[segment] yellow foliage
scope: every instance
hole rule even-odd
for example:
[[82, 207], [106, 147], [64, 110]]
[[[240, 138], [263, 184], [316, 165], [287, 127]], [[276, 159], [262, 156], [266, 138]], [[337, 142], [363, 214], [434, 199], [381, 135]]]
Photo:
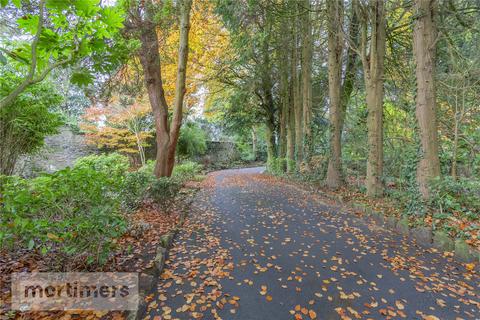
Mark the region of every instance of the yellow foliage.
[[[221, 56], [226, 54], [230, 49], [230, 43], [228, 31], [223, 27], [219, 18], [214, 12], [213, 4], [209, 1], [199, 0], [193, 0], [191, 16], [191, 26], [189, 36], [189, 53], [187, 67], [187, 74], [185, 104], [186, 108], [188, 108], [199, 102], [199, 92], [200, 88], [206, 89], [207, 84], [210, 80], [216, 71], [215, 67]], [[167, 102], [171, 106], [174, 99], [175, 86], [177, 69], [179, 36], [179, 32], [172, 32], [169, 30], [159, 30], [161, 58], [162, 75]]]

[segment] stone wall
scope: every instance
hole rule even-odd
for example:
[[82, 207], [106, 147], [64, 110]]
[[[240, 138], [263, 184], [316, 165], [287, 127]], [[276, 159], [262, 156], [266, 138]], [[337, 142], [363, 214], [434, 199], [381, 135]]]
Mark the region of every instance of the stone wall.
[[77, 159], [90, 154], [95, 153], [95, 149], [86, 145], [84, 136], [73, 132], [69, 127], [63, 127], [59, 130], [59, 134], [46, 137], [44, 147], [34, 155], [24, 156], [17, 162], [14, 173], [26, 177], [31, 177], [35, 176], [40, 172], [48, 172], [50, 173], [73, 165]]
[[231, 142], [220, 141], [207, 141], [207, 151], [205, 155], [196, 160], [207, 166], [214, 165], [227, 165], [233, 162], [240, 160], [240, 155], [236, 147], [235, 143]]

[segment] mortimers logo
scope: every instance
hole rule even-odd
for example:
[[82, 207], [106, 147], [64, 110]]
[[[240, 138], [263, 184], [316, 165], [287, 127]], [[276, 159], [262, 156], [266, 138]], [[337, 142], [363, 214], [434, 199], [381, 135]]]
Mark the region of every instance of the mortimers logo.
[[12, 309], [24, 311], [47, 310], [136, 310], [138, 305], [138, 273], [110, 273], [16, 273], [12, 275]]

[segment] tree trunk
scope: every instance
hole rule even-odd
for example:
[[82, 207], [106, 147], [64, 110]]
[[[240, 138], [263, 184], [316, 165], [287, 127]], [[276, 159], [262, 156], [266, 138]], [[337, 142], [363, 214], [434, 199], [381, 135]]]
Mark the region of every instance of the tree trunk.
[[350, 101], [352, 92], [353, 92], [355, 81], [355, 76], [357, 72], [357, 54], [355, 48], [359, 47], [359, 32], [358, 17], [355, 6], [355, 1], [352, 1], [351, 6], [349, 32], [349, 38], [351, 43], [348, 47], [346, 53], [346, 63], [344, 79], [343, 81], [341, 95], [341, 112], [340, 135], [342, 135], [344, 123], [346, 115], [347, 108]]
[[458, 128], [459, 126], [459, 122], [457, 118], [457, 114], [455, 114], [454, 136], [453, 147], [452, 161], [451, 170], [451, 175], [454, 180], [458, 179], [457, 178], [457, 163], [458, 145], [458, 138], [459, 132]]
[[280, 120], [279, 129], [280, 133], [279, 146], [279, 158], [287, 158], [287, 134], [287, 129], [289, 118], [289, 111], [288, 78], [288, 59], [286, 59], [285, 52], [281, 52], [281, 58], [278, 62], [279, 66], [280, 78], [280, 104], [281, 102], [280, 111]]
[[[361, 46], [360, 50], [364, 72], [366, 91], [366, 99], [368, 111], [367, 123], [368, 133], [368, 145], [367, 174], [366, 181], [367, 195], [371, 197], [380, 197], [383, 193], [383, 185], [382, 181], [383, 175], [383, 93], [384, 62], [386, 38], [386, 26], [384, 5], [383, 1], [371, 0], [368, 6], [369, 13], [362, 17]], [[369, 52], [367, 56], [367, 33], [369, 28], [371, 31], [369, 46]], [[370, 26], [367, 25], [370, 20]]]
[[172, 172], [175, 160], [175, 151], [182, 120], [183, 99], [185, 94], [186, 68], [188, 55], [188, 44], [189, 20], [191, 5], [191, 0], [183, 0], [179, 2], [180, 8], [180, 35], [177, 76], [172, 125], [170, 129], [168, 118], [168, 106], [165, 97], [161, 73], [160, 52], [159, 54], [158, 38], [154, 21], [155, 17], [153, 10], [153, 6], [150, 2], [145, 4], [143, 10], [145, 10], [143, 20], [141, 17], [141, 8], [134, 8], [137, 20], [142, 19], [140, 23], [140, 38], [141, 42], [140, 55], [140, 60], [144, 73], [144, 80], [155, 120], [157, 153], [154, 173], [156, 177], [161, 177], [170, 176]]
[[170, 132], [170, 143], [168, 151], [168, 176], [171, 176], [175, 161], [175, 156], [176, 148], [182, 123], [183, 113], [184, 98], [186, 90], [186, 76], [189, 46], [188, 46], [190, 23], [191, 0], [182, 0], [179, 2], [180, 6], [180, 34], [177, 70], [174, 105], [174, 110]]
[[[302, 116], [303, 112], [302, 99], [300, 92], [300, 85], [299, 66], [298, 29], [298, 18], [294, 20], [293, 33], [292, 60], [292, 66], [291, 64], [292, 72], [293, 98], [293, 103], [295, 118], [295, 149], [296, 167], [298, 171], [300, 169], [300, 165], [303, 160], [303, 135]], [[296, 12], [298, 12], [298, 3], [295, 4]]]
[[253, 161], [256, 161], [257, 157], [257, 135], [256, 128], [254, 127], [252, 127], [252, 149]]
[[328, 187], [332, 189], [336, 189], [340, 187], [342, 183], [341, 168], [341, 126], [342, 122], [341, 97], [341, 71], [343, 44], [342, 36], [343, 13], [343, 2], [340, 0], [327, 1], [328, 27], [328, 77], [329, 99], [330, 129], [330, 155], [328, 165], [326, 182]]
[[[294, 107], [292, 99], [289, 100], [288, 108], [287, 133], [287, 173], [293, 173], [296, 167], [295, 162], [295, 116]], [[294, 88], [293, 87], [293, 83], [291, 80], [289, 84], [289, 89], [290, 97], [292, 97]]]
[[275, 143], [274, 126], [272, 123], [271, 119], [267, 119], [266, 126], [265, 136], [267, 149], [267, 162], [268, 164], [272, 164], [275, 158], [276, 152]]
[[157, 150], [154, 174], [158, 177], [168, 176], [168, 167], [167, 163], [168, 155], [168, 149], [170, 141], [169, 133], [168, 112], [168, 106], [165, 98], [161, 74], [160, 53], [159, 55], [158, 39], [155, 26], [149, 22], [144, 22], [140, 37], [141, 42], [140, 55], [140, 61], [142, 65], [144, 73], [144, 80], [155, 121], [156, 135], [156, 144]]
[[439, 145], [438, 138], [436, 108], [435, 75], [435, 60], [437, 35], [437, 31], [435, 21], [438, 3], [434, 0], [416, 0], [414, 5], [416, 18], [414, 23], [413, 40], [414, 60], [416, 64], [417, 95], [416, 98], [416, 115], [419, 129], [421, 146], [421, 155], [417, 167], [417, 182], [421, 193], [424, 198], [429, 198], [429, 193], [428, 184], [430, 179], [440, 176]]
[[289, 100], [288, 73], [288, 58], [283, 51], [281, 58], [279, 62], [280, 80], [280, 99], [281, 103], [280, 112], [280, 127], [279, 156], [281, 158], [287, 158], [287, 148], [288, 132], [289, 110]]
[[310, 0], [304, 0], [304, 5], [302, 9], [305, 11], [302, 23], [303, 30], [302, 31], [302, 91], [303, 113], [304, 150], [303, 158], [308, 163], [311, 156], [312, 148], [311, 118], [312, 116], [312, 56], [313, 52], [312, 30], [310, 13], [311, 9]]

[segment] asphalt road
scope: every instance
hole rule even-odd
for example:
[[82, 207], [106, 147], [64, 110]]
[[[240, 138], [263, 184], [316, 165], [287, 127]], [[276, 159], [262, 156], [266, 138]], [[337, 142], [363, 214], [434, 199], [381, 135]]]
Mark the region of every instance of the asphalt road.
[[367, 224], [349, 214], [294, 186], [261, 174], [262, 168], [219, 171], [210, 175], [199, 193], [185, 228], [180, 233], [175, 242], [162, 277], [158, 282], [158, 289], [149, 296], [149, 312], [146, 319], [330, 319], [480, 319], [480, 278], [478, 273], [470, 272], [460, 263], [430, 247], [424, 247], [391, 231]]

